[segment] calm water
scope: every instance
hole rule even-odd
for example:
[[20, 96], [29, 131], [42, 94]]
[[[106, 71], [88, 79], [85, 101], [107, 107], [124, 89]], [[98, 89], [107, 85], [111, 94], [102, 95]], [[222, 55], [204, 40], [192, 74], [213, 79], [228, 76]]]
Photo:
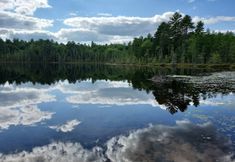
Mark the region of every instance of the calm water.
[[[213, 74], [221, 77], [219, 72], [206, 70], [184, 69], [148, 68], [93, 65], [0, 65], [0, 161], [106, 161], [129, 162], [155, 161], [180, 162], [187, 161], [228, 162], [232, 161], [235, 144], [235, 78], [225, 79], [216, 83], [211, 83], [203, 77], [209, 77]], [[167, 80], [161, 79], [156, 82], [151, 81], [151, 77], [159, 78], [167, 75], [171, 76], [178, 75], [191, 76], [196, 78], [197, 84], [176, 79]], [[229, 76], [234, 73], [220, 73]], [[210, 80], [219, 80], [213, 78]]]

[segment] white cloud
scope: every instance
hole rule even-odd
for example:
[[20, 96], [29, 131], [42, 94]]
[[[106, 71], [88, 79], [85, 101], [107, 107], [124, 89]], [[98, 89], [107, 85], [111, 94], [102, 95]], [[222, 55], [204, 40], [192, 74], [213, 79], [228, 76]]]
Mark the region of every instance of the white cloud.
[[22, 30], [6, 29], [0, 28], [0, 37], [3, 39], [9, 39], [13, 40], [15, 38], [22, 40], [28, 41], [32, 39], [36, 40], [41, 39], [50, 39], [57, 40], [57, 38], [54, 33], [48, 31], [42, 30]]
[[75, 119], [75, 120], [68, 121], [64, 124], [55, 126], [49, 126], [49, 128], [54, 129], [59, 132], [59, 131], [62, 132], [66, 133], [69, 132], [73, 131], [75, 127], [79, 125], [81, 122]]
[[0, 11], [0, 28], [14, 29], [29, 30], [41, 29], [53, 26], [53, 20], [43, 19], [27, 16], [26, 16], [19, 14], [10, 12]]
[[90, 150], [85, 149], [78, 143], [70, 143], [54, 142], [46, 146], [36, 147], [30, 152], [23, 151], [18, 153], [6, 154], [0, 154], [0, 161], [5, 162], [12, 161], [10, 162], [19, 161], [34, 162], [38, 161], [53, 162], [74, 161], [93, 162], [103, 162], [107, 161], [118, 162], [127, 162], [146, 161], [150, 162], [159, 161], [172, 161], [177, 162], [188, 161], [193, 162], [202, 161], [215, 162], [213, 161], [233, 162], [231, 150], [230, 149], [232, 143], [216, 132], [215, 128], [210, 124], [204, 124], [196, 125], [186, 121], [178, 121], [176, 126], [169, 126], [161, 125], [151, 126], [147, 128], [137, 130], [130, 133], [129, 135], [125, 136], [114, 137], [107, 142], [104, 149], [100, 147], [95, 147]]
[[109, 13], [98, 13], [97, 16], [106, 17], [111, 17], [113, 15]]
[[197, 17], [193, 17], [193, 21], [195, 22], [202, 21], [206, 24], [208, 25], [215, 24], [223, 22], [235, 22], [235, 17], [229, 16], [219, 16], [207, 18], [201, 17], [195, 16]]
[[33, 15], [35, 11], [39, 8], [45, 8], [52, 7], [48, 4], [48, 0], [1, 0], [0, 3], [0, 37], [4, 39], [8, 38], [9, 39], [17, 38], [25, 40], [36, 39], [54, 39], [56, 38], [52, 36], [55, 34], [44, 30], [45, 28], [52, 27], [54, 21], [52, 20], [34, 17]]
[[48, 4], [48, 0], [1, 0], [0, 3], [0, 11], [10, 11], [21, 14], [26, 15], [33, 15], [35, 11], [39, 8], [48, 8], [52, 7]]
[[137, 36], [149, 33], [149, 32], [153, 33], [156, 29], [156, 28], [161, 22], [169, 20], [169, 19], [173, 14], [173, 12], [167, 12], [161, 15], [156, 15], [152, 17], [129, 17], [125, 16], [109, 17], [77, 17], [69, 18], [64, 20], [64, 24], [65, 24], [74, 28], [81, 29], [85, 30], [84, 29], [99, 33], [99, 34], [108, 35], [129, 36]]
[[55, 35], [57, 38], [59, 42], [63, 42], [74, 41], [76, 42], [90, 44], [91, 42], [92, 41], [97, 42], [100, 44], [119, 43], [128, 42], [132, 40], [134, 38], [131, 36], [118, 36], [101, 34], [96, 31], [85, 29], [69, 28], [71, 29], [62, 29], [58, 31]]

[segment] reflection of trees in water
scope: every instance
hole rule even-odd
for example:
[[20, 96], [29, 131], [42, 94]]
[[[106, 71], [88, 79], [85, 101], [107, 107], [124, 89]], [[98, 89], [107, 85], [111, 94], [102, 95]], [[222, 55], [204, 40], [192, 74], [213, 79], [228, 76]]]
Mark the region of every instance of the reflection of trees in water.
[[[179, 82], [175, 81], [171, 81], [173, 82], [164, 83], [156, 85], [156, 87], [154, 87], [153, 94], [154, 95], [157, 102], [161, 105], [165, 105], [169, 111], [169, 112], [173, 114], [177, 112], [179, 110], [182, 112], [184, 112], [190, 104], [191, 101], [192, 103], [192, 100], [188, 95], [186, 91], [186, 89], [187, 87], [183, 84]], [[195, 96], [194, 99], [196, 105], [197, 106], [196, 102], [197, 103], [199, 103], [199, 98]]]
[[190, 83], [185, 83], [181, 81], [173, 80], [171, 81], [159, 82], [155, 84], [155, 85], [152, 90], [156, 100], [160, 105], [165, 105], [171, 114], [173, 114], [179, 111], [183, 112], [187, 109], [191, 102], [195, 107], [196, 107], [200, 105], [200, 99], [206, 100], [207, 99], [212, 98], [217, 96], [217, 94], [227, 95], [232, 92], [235, 92], [235, 90], [228, 84], [221, 85], [213, 84], [213, 85], [205, 83], [196, 84]]
[[168, 108], [169, 112], [173, 114], [179, 111], [184, 112], [192, 102], [196, 108], [200, 103], [201, 98], [205, 99], [215, 97], [218, 93], [226, 95], [231, 92], [235, 92], [235, 90], [231, 89], [227, 84], [216, 85], [198, 84], [187, 84], [181, 81], [174, 80], [168, 81], [162, 81], [154, 84], [152, 81], [148, 80], [156, 75], [158, 76], [162, 76], [174, 74], [181, 75], [193, 75], [208, 72], [207, 70], [191, 69], [159, 68], [155, 68], [135, 66], [112, 66], [96, 64], [88, 64], [90, 65], [82, 64], [78, 65], [70, 64], [63, 65], [55, 64], [27, 64], [15, 65], [10, 64], [6, 65], [0, 65], [0, 84], [4, 84], [7, 80], [10, 84], [14, 82], [18, 84], [28, 82], [44, 84], [52, 84], [60, 80], [67, 80], [71, 83], [76, 83], [74, 82], [90, 79], [94, 82], [97, 80], [104, 80], [119, 81], [126, 80], [131, 83], [134, 89], [144, 90], [148, 93], [152, 92], [156, 100], [160, 105], [164, 105]]

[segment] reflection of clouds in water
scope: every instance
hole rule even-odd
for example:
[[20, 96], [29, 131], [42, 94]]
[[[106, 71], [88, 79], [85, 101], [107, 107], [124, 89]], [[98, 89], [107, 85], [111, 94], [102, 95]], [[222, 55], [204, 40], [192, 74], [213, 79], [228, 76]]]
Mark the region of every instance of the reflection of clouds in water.
[[49, 95], [47, 92], [49, 91], [45, 88], [46, 89], [41, 89], [30, 87], [26, 87], [26, 85], [19, 86], [14, 84], [9, 85], [7, 82], [5, 85], [1, 85], [0, 88], [0, 108], [13, 108], [23, 106], [21, 107], [28, 105], [35, 104], [35, 105], [40, 103], [45, 102], [55, 101], [55, 96]]
[[55, 88], [60, 90], [61, 92], [69, 94], [77, 94], [78, 92], [80, 93], [88, 91], [96, 91], [96, 89], [109, 88], [122, 88], [124, 87], [129, 88], [133, 87], [126, 81], [114, 81], [106, 80], [108, 81], [103, 80], [99, 80], [93, 83], [91, 82], [93, 81], [89, 80], [78, 82], [78, 80], [75, 84], [71, 84], [66, 80], [64, 81], [60, 81], [55, 84]]
[[28, 87], [24, 85], [19, 86], [14, 84], [9, 85], [11, 84], [6, 83], [6, 84], [0, 86], [0, 129], [7, 129], [12, 125], [30, 125], [43, 121], [43, 120], [50, 119], [53, 113], [49, 112], [44, 112], [39, 109], [36, 105], [40, 103], [54, 101], [55, 97], [48, 94], [43, 89], [39, 89], [30, 87]]
[[95, 91], [88, 91], [80, 93], [79, 90], [76, 95], [68, 97], [67, 100], [69, 103], [76, 104], [93, 104], [112, 105], [121, 105], [119, 106], [128, 105], [133, 105], [146, 104], [154, 106], [158, 106], [153, 96], [150, 95], [145, 92], [131, 89], [132, 88], [104, 88], [100, 89], [96, 89]]
[[229, 108], [234, 108], [235, 106], [235, 102], [234, 97], [235, 97], [234, 93], [229, 93], [231, 94], [225, 95], [220, 94], [215, 97], [211, 98], [207, 98], [206, 100], [201, 99], [200, 102], [201, 105], [212, 106], [221, 106]]
[[80, 121], [76, 120], [73, 120], [69, 121], [62, 125], [54, 126], [49, 126], [49, 128], [54, 129], [57, 131], [60, 131], [66, 133], [66, 132], [70, 132], [77, 126], [81, 123]]
[[143, 91], [135, 90], [132, 87], [127, 81], [107, 81], [103, 80], [97, 81], [93, 84], [90, 79], [86, 81], [78, 82], [74, 84], [70, 84], [66, 81], [62, 82], [58, 82], [56, 86], [58, 89], [64, 93], [70, 94], [74, 95], [66, 98], [69, 103], [76, 104], [91, 104], [112, 105], [131, 105], [146, 104], [154, 106], [158, 106], [153, 96]]
[[170, 161], [179, 162], [186, 161], [195, 162], [202, 161], [213, 162], [217, 161], [224, 162], [231, 162], [231, 156], [229, 153], [229, 147], [230, 143], [216, 133], [215, 129], [209, 124], [198, 125], [194, 125], [188, 122], [183, 121], [177, 122], [177, 126], [154, 126], [131, 133], [128, 137], [122, 136], [118, 138], [114, 138], [109, 141], [107, 145], [108, 145], [107, 156], [113, 161], [120, 161], [124, 162], [135, 161]]
[[53, 143], [46, 146], [34, 148], [31, 153], [23, 151], [17, 154], [1, 155], [0, 156], [0, 161], [5, 162], [18, 162], [22, 161], [27, 162], [76, 162], [101, 162], [105, 161], [101, 154], [102, 154], [102, 150], [101, 149], [97, 147], [90, 151], [83, 148], [80, 144], [76, 143], [75, 144], [71, 143], [62, 143], [58, 142], [60, 143]]
[[0, 111], [0, 129], [8, 129], [10, 126], [15, 125], [13, 126], [20, 125], [32, 125], [40, 122], [44, 120], [51, 119], [53, 113], [44, 111], [42, 111], [39, 109], [34, 105], [30, 105], [28, 106], [16, 108], [1, 108]]
[[[71, 84], [66, 80], [64, 81], [59, 81], [49, 87], [48, 86], [36, 85], [29, 83], [18, 85], [10, 84], [12, 85], [6, 84], [0, 87], [2, 92], [0, 94], [5, 98], [14, 98], [16, 102], [9, 101], [10, 105], [14, 106], [23, 104], [24, 106], [26, 101], [30, 104], [35, 103], [47, 102], [47, 99], [53, 99], [53, 97], [47, 93], [54, 90], [59, 90], [65, 94], [70, 94], [74, 95], [66, 98], [67, 102], [74, 104], [89, 104], [112, 105], [132, 105], [145, 104], [155, 106], [159, 106], [155, 100], [153, 94], [148, 94], [144, 91], [134, 90], [131, 85], [131, 84], [126, 81], [119, 81], [99, 80], [94, 83], [90, 80], [82, 81]], [[6, 107], [7, 99], [2, 105]]]
[[80, 144], [64, 143], [53, 143], [46, 146], [34, 148], [32, 152], [23, 152], [15, 154], [1, 155], [0, 157], [0, 161], [40, 161], [103, 161], [124, 162], [131, 162], [146, 161], [150, 162], [159, 161], [170, 161], [179, 162], [188, 161], [193, 162], [202, 161], [213, 162], [217, 161], [224, 162], [232, 162], [230, 151], [230, 143], [224, 138], [218, 135], [215, 130], [210, 124], [194, 125], [186, 121], [177, 122], [177, 126], [165, 126], [161, 125], [151, 126], [147, 128], [138, 130], [131, 133], [127, 136], [123, 136], [115, 137], [108, 141], [106, 147], [107, 149], [96, 147], [89, 151], [83, 148]]

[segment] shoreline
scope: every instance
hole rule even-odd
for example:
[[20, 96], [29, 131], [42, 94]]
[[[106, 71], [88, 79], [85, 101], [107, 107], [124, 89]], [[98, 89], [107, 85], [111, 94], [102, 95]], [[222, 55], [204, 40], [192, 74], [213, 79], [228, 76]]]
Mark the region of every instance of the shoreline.
[[61, 65], [66, 64], [64, 65], [72, 64], [76, 65], [77, 64], [93, 64], [102, 65], [119, 66], [128, 66], [145, 67], [153, 67], [170, 68], [182, 68], [207, 69], [219, 69], [221, 68], [235, 70], [235, 64], [193, 64], [189, 63], [189, 64], [180, 63], [176, 64], [166, 63], [155, 63], [157, 64], [151, 63], [147, 64], [129, 63], [113, 63], [95, 62], [61, 62], [63, 63], [57, 62], [20, 62], [0, 62], [1, 65], [6, 64], [56, 64]]

